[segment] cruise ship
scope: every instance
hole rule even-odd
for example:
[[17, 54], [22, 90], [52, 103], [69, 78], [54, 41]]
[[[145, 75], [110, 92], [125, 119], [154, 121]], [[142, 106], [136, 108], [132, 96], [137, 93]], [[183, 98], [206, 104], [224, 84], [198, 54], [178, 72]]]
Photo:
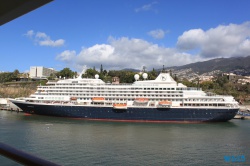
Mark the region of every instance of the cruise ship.
[[134, 74], [135, 82], [131, 84], [120, 84], [106, 83], [99, 78], [99, 75], [95, 75], [95, 78], [82, 78], [81, 75], [77, 78], [71, 79], [62, 79], [55, 82], [49, 82], [44, 86], [38, 86], [37, 91], [29, 97], [19, 100], [12, 99], [11, 101], [26, 113], [51, 116], [77, 118], [92, 120], [119, 121], [154, 122], [212, 122], [227, 121], [233, 119], [239, 109], [238, 102], [231, 96], [214, 95], [208, 94], [199, 88], [188, 87], [182, 84], [177, 82], [171, 77], [170, 73], [163, 70], [155, 80], [147, 80], [147, 73], [142, 74], [144, 80], [139, 80], [139, 74]]

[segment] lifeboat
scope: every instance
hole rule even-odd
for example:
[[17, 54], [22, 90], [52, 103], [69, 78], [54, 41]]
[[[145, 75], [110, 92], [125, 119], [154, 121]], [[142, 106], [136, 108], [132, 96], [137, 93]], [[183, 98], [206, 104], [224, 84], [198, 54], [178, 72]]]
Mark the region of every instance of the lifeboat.
[[172, 104], [172, 102], [171, 101], [163, 100], [165, 101], [161, 101], [158, 103], [158, 107], [161, 108], [170, 108]]
[[101, 97], [95, 97], [91, 99], [93, 100], [91, 101], [96, 102], [100, 102], [98, 103], [103, 102], [105, 101], [105, 98]]
[[125, 103], [117, 103], [113, 104], [113, 109], [127, 109], [127, 104]]
[[71, 97], [70, 100], [77, 100], [77, 97]]
[[136, 98], [134, 101], [137, 103], [148, 103], [149, 99], [147, 98]]

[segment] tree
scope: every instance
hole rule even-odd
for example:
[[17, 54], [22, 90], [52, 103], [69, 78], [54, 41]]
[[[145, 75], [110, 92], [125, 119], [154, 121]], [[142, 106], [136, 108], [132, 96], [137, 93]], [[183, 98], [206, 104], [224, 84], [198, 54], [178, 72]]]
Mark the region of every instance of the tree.
[[0, 73], [0, 83], [9, 82], [11, 82], [13, 78], [13, 73], [9, 72], [3, 72], [5, 73]]
[[103, 67], [101, 63], [100, 72], [101, 73], [103, 73]]
[[215, 82], [218, 83], [220, 87], [222, 87], [227, 83], [230, 81], [228, 80], [227, 76], [218, 76]]
[[19, 74], [19, 70], [15, 69], [13, 72], [13, 78], [17, 78], [20, 73]]
[[135, 81], [134, 78], [135, 72], [127, 71], [119, 71], [118, 75], [116, 75], [120, 78], [120, 82], [123, 83], [133, 83]]
[[119, 74], [118, 75], [119, 72], [115, 70], [109, 70], [108, 75], [112, 77], [118, 76]]
[[183, 84], [187, 86], [188, 87], [196, 87], [196, 85], [193, 81], [191, 82], [186, 79], [184, 79], [180, 82]]
[[149, 80], [153, 80], [156, 79], [157, 75], [157, 73], [153, 67], [152, 71], [148, 72], [148, 78]]
[[74, 72], [68, 68], [64, 68], [64, 69], [60, 71], [56, 74], [59, 78], [61, 75], [62, 79], [63, 77], [68, 78], [73, 78], [75, 76], [75, 72]]
[[51, 73], [49, 77], [48, 76], [48, 80], [55, 80], [56, 76], [56, 74], [55, 73]]
[[201, 83], [200, 86], [202, 89], [206, 91], [207, 90], [212, 90], [214, 87], [214, 83], [211, 81], [205, 81]]
[[84, 75], [82, 76], [85, 78], [94, 78], [95, 74], [99, 74], [98, 71], [97, 71], [94, 69], [89, 68], [89, 69], [86, 70]]
[[104, 77], [105, 76], [108, 74], [107, 70], [104, 70], [103, 73]]

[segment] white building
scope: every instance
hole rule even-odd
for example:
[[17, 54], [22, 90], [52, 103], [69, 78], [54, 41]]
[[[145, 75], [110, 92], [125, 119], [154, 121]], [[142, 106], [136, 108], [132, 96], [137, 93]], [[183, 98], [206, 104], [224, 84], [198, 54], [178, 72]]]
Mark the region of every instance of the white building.
[[211, 80], [215, 77], [213, 76], [199, 76], [200, 82], [201, 83], [207, 81], [213, 81]]
[[32, 78], [46, 78], [50, 76], [51, 74], [57, 72], [52, 68], [47, 68], [40, 66], [31, 66], [30, 69], [30, 73], [29, 77]]
[[3, 98], [0, 98], [0, 105], [6, 105], [7, 103], [7, 99]]

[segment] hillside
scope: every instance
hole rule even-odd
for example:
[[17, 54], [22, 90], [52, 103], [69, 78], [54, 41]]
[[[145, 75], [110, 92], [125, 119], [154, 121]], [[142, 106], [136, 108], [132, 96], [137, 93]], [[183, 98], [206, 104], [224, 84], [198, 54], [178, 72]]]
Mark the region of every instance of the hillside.
[[192, 71], [197, 73], [201, 74], [217, 70], [219, 70], [223, 72], [230, 72], [243, 75], [250, 75], [250, 56], [246, 56], [248, 57], [242, 57], [224, 58], [220, 58], [209, 60], [208, 61], [192, 63], [187, 65], [171, 67], [169, 67], [175, 70], [192, 69]]
[[21, 83], [15, 82], [12, 82], [8, 83], [0, 84], [0, 97], [5, 98], [11, 98], [22, 97], [26, 97], [30, 95], [35, 92], [37, 87], [37, 83], [35, 82], [19, 82]]

